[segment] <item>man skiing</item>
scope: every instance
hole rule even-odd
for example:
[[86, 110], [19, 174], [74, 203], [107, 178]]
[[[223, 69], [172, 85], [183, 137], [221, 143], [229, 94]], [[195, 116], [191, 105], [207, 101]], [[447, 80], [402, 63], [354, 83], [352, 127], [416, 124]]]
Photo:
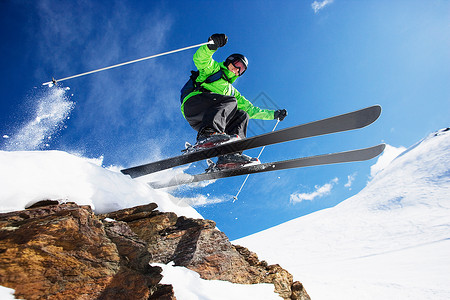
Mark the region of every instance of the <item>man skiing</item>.
[[[192, 128], [198, 131], [196, 148], [207, 148], [228, 141], [234, 137], [245, 138], [249, 119], [271, 120], [276, 119], [281, 121], [288, 115], [285, 109], [276, 110], [262, 109], [255, 106], [235, 89], [232, 84], [238, 77], [243, 75], [248, 66], [248, 59], [241, 54], [232, 54], [223, 62], [219, 63], [213, 60], [212, 56], [219, 47], [223, 47], [228, 41], [226, 34], [214, 34], [208, 39], [214, 43], [201, 46], [194, 55], [193, 60], [199, 72], [196, 81], [197, 87], [182, 99], [181, 111]], [[240, 153], [234, 153], [219, 157], [216, 166], [220, 168], [244, 165], [257, 160]]]

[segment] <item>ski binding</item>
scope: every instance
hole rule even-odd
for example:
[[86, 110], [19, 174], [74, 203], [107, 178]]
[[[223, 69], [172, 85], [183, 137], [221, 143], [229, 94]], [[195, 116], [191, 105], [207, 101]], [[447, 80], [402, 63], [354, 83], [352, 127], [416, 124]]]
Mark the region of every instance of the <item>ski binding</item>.
[[220, 172], [226, 170], [238, 169], [240, 168], [258, 165], [262, 163], [261, 162], [258, 158], [252, 158], [252, 160], [248, 162], [233, 162], [217, 165], [219, 164], [214, 163], [211, 159], [206, 159], [209, 168], [205, 169], [205, 173], [218, 172]]
[[228, 143], [242, 139], [237, 135], [224, 135], [224, 137], [222, 140], [220, 135], [216, 136], [213, 136], [200, 143], [197, 143], [193, 145], [189, 142], [185, 142], [185, 149], [184, 149], [180, 151], [184, 153], [182, 154], [187, 154], [206, 149], [212, 148]]

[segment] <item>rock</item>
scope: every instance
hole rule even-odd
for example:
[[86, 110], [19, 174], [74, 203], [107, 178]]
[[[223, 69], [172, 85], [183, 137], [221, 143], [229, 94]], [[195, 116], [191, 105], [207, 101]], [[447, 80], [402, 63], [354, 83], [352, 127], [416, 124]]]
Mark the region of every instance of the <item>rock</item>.
[[[134, 208], [126, 212], [122, 210], [121, 214], [127, 215], [127, 222], [132, 231], [147, 243], [147, 249], [151, 256], [150, 262], [166, 264], [173, 261], [178, 266], [183, 266], [197, 272], [203, 279], [212, 280], [224, 280], [235, 283], [246, 284], [269, 283], [274, 284], [275, 290], [283, 299], [310, 299], [300, 282], [294, 284], [292, 275], [278, 265], [269, 265], [264, 261], [259, 261], [256, 254], [241, 246], [232, 246], [226, 235], [215, 228], [215, 221], [178, 217], [173, 213], [163, 213], [156, 211], [143, 215], [140, 211], [144, 208]], [[101, 217], [113, 218], [114, 214], [106, 214]], [[138, 212], [139, 216], [133, 217], [131, 210]]]
[[45, 201], [34, 204], [28, 210], [0, 214], [0, 285], [15, 289], [15, 296], [24, 299], [161, 299], [176, 300], [172, 286], [160, 284], [162, 270], [158, 267], [152, 267], [149, 263], [168, 263], [173, 261], [177, 266], [183, 266], [196, 272], [204, 279], [224, 280], [235, 283], [246, 284], [269, 283], [274, 284], [274, 289], [283, 299], [310, 299], [303, 286], [299, 281], [294, 282], [291, 274], [278, 265], [269, 265], [264, 261], [260, 261], [255, 253], [244, 247], [232, 245], [224, 233], [216, 229], [215, 221], [179, 217], [173, 213], [163, 213], [156, 210], [156, 204], [144, 205], [96, 216], [89, 206], [80, 206], [73, 203], [58, 204], [58, 202]]
[[103, 224], [92, 212], [89, 206], [79, 206], [73, 203], [43, 206], [36, 205], [32, 209], [4, 214], [0, 214], [0, 285], [15, 289], [15, 297], [29, 299], [148, 299], [160, 289], [158, 283], [162, 277], [160, 268], [150, 267], [148, 263], [150, 256], [146, 250], [147, 246], [122, 222]]
[[310, 299], [310, 298], [303, 286], [299, 281], [295, 281], [292, 285], [291, 290], [292, 288], [292, 292], [291, 299], [301, 299], [301, 300], [305, 299]]
[[158, 289], [150, 296], [149, 300], [176, 300], [176, 297], [175, 297], [172, 285], [164, 285], [160, 284], [159, 286], [158, 284]]
[[158, 207], [156, 203], [151, 203], [149, 204], [126, 209], [124, 209], [106, 214], [103, 214], [99, 215], [99, 218], [107, 218], [105, 217], [119, 221], [123, 221], [127, 222], [139, 219], [145, 218], [150, 215], [151, 215], [154, 210]]
[[301, 283], [297, 281], [293, 283], [293, 276], [287, 271], [277, 264], [275, 265], [269, 265], [264, 261], [259, 261], [258, 256], [246, 248], [235, 244], [235, 248], [253, 268], [255, 283], [271, 283], [275, 285], [275, 290], [283, 299], [302, 300], [310, 300], [309, 296]]

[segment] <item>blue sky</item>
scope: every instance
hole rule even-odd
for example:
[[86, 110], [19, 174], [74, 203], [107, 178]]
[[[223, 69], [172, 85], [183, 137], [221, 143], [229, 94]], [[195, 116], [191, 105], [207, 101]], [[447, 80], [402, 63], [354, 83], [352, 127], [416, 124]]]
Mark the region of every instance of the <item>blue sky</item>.
[[[385, 142], [395, 147], [410, 146], [431, 132], [449, 126], [450, 104], [450, 1], [335, 1], [254, 1], [31, 1], [0, 1], [1, 60], [0, 147], [5, 150], [9, 140], [34, 119], [42, 95], [50, 92], [40, 84], [52, 78], [60, 78], [146, 56], [204, 42], [214, 33], [227, 33], [229, 43], [213, 56], [219, 61], [236, 52], [245, 54], [250, 62], [248, 71], [236, 83], [236, 88], [256, 105], [272, 108], [286, 108], [290, 114], [278, 127], [283, 128], [378, 104], [383, 106], [382, 116], [376, 123], [362, 130], [309, 139], [266, 148], [260, 160], [269, 161], [361, 148]], [[179, 91], [194, 67], [192, 57], [195, 49], [67, 81], [62, 86], [70, 88], [64, 97], [74, 104], [64, 125], [49, 139], [34, 148], [44, 150], [57, 149], [96, 158], [103, 156], [104, 165], [130, 166], [178, 154], [185, 141], [194, 142], [196, 134], [182, 117], [179, 108]], [[241, 185], [243, 177], [222, 180], [202, 188], [183, 188], [172, 192], [176, 195], [196, 199], [203, 197], [223, 202], [198, 207], [199, 212], [206, 218], [215, 220], [221, 230], [234, 239], [336, 204], [355, 194], [365, 186], [370, 177], [370, 167], [375, 161], [276, 172], [251, 176], [237, 202], [231, 200]], [[275, 121], [251, 121], [249, 129], [250, 135], [270, 131]], [[325, 196], [299, 202], [291, 201], [318, 191], [329, 191]], [[190, 172], [200, 170], [205, 166], [203, 162], [191, 167]], [[260, 149], [246, 153], [256, 156]]]

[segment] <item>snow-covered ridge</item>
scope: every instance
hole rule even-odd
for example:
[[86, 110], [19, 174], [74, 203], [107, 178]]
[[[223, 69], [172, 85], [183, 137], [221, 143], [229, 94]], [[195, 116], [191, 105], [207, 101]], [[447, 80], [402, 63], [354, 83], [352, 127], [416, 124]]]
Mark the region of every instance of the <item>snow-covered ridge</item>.
[[[131, 207], [152, 202], [157, 203], [160, 211], [174, 212], [179, 216], [185, 216], [193, 218], [203, 218], [193, 208], [180, 199], [173, 197], [167, 193], [153, 190], [144, 182], [134, 180], [116, 171], [112, 171], [101, 167], [102, 159], [88, 159], [60, 151], [20, 151], [14, 152], [0, 151], [0, 163], [2, 170], [0, 177], [0, 212], [18, 211], [39, 201], [49, 199], [76, 203], [82, 205], [90, 205], [96, 213], [103, 213]], [[230, 297], [246, 299], [279, 299], [278, 294], [274, 293], [274, 284], [258, 284], [252, 285], [238, 284], [217, 280], [206, 280], [200, 279], [200, 275], [183, 267], [175, 267], [171, 265], [160, 265], [164, 270], [164, 278], [163, 282], [174, 286], [175, 294], [178, 299], [229, 299]], [[0, 286], [0, 299], [14, 299], [14, 290]], [[112, 218], [107, 222], [116, 222]]]
[[80, 205], [90, 205], [98, 213], [103, 213], [153, 202], [158, 204], [159, 210], [175, 212], [177, 215], [195, 218], [202, 218], [200, 214], [180, 199], [173, 198], [170, 194], [152, 189], [143, 182], [134, 180], [120, 173], [106, 169], [98, 165], [102, 161], [83, 158], [61, 151], [18, 151], [14, 152], [0, 151], [0, 165], [2, 169], [0, 173], [0, 212], [6, 212], [20, 210], [40, 200], [60, 200], [74, 202]]
[[293, 273], [294, 277], [302, 278], [307, 287], [312, 299], [380, 299], [387, 295], [389, 299], [450, 299], [450, 280], [447, 275], [450, 268], [450, 132], [447, 128], [430, 135], [402, 153], [374, 177], [360, 193], [342, 202], [335, 207], [299, 218], [234, 242], [245, 246], [257, 252], [262, 259], [278, 262]]

